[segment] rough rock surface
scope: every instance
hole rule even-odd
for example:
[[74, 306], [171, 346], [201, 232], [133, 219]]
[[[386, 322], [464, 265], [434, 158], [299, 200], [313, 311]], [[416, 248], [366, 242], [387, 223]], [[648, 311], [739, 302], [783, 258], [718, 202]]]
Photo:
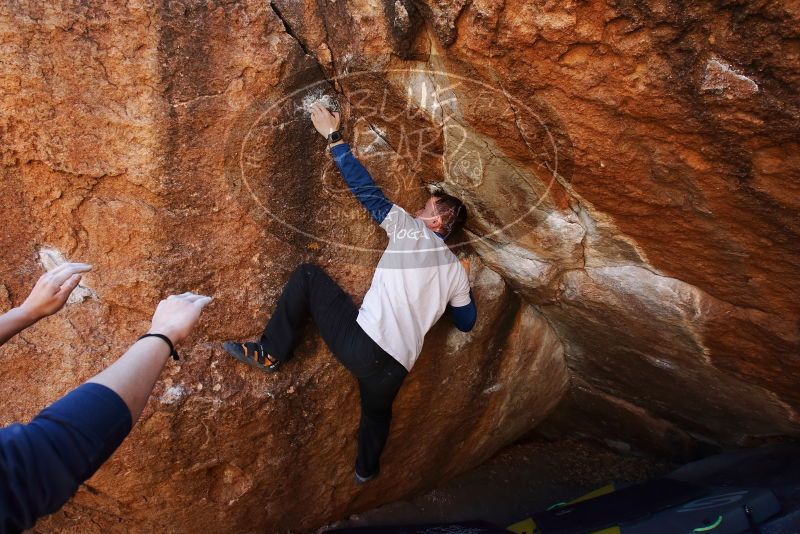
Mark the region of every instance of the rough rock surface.
[[[40, 272], [42, 256], [91, 262], [83, 299], [18, 337], [2, 349], [0, 424], [23, 420], [114, 360], [145, 327], [156, 301], [169, 292], [192, 290], [215, 295], [180, 364], [168, 366], [143, 418], [124, 445], [64, 510], [38, 523], [37, 531], [303, 531], [384, 502], [403, 498], [462, 472], [551, 417], [548, 432], [590, 434], [620, 447], [690, 455], [706, 446], [751, 444], [800, 434], [799, 352], [800, 228], [800, 101], [800, 13], [791, 1], [688, 5], [672, 2], [365, 1], [44, 2], [0, 1], [0, 148], [2, 211], [0, 305], [18, 305]], [[359, 301], [385, 239], [350, 197], [303, 110], [310, 101], [337, 96], [348, 139], [392, 199], [411, 210], [425, 199], [425, 187], [435, 184], [466, 199], [472, 215], [463, 252], [475, 258], [473, 280], [481, 319], [473, 332], [462, 335], [443, 321], [434, 328], [400, 398], [380, 478], [364, 490], [350, 483], [357, 418], [356, 384], [332, 359], [318, 336], [310, 335], [295, 361], [274, 377], [232, 364], [219, 352], [220, 341], [257, 335], [291, 269], [300, 261], [320, 262]]]

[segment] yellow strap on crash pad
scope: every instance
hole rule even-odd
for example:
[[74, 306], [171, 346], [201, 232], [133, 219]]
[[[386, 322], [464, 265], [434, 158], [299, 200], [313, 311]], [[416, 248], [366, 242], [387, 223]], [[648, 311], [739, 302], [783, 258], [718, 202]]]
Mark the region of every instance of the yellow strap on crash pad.
[[604, 495], [609, 494], [614, 492], [615, 488], [613, 484], [609, 484], [604, 486], [582, 496], [574, 500], [569, 502], [569, 504], [574, 504], [585, 501]]
[[[528, 518], [506, 527], [508, 531], [518, 534], [534, 534], [536, 531], [536, 525], [532, 518]], [[613, 484], [608, 484], [567, 503], [568, 504], [573, 504], [591, 499], [614, 492], [615, 488]], [[619, 527], [611, 527], [598, 531], [593, 532], [589, 534], [621, 534]]]
[[536, 527], [535, 522], [530, 518], [521, 521], [507, 527], [507, 531], [513, 532], [517, 534], [534, 534]]

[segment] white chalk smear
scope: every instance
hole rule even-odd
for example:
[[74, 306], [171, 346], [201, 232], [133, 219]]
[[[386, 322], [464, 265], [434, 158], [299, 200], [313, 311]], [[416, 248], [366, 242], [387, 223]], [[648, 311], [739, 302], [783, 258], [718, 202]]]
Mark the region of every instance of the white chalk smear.
[[164, 404], [170, 405], [175, 403], [181, 400], [186, 394], [185, 388], [181, 385], [175, 385], [177, 386], [172, 386], [166, 389], [164, 393], [160, 398], [160, 402]]
[[744, 97], [758, 92], [759, 88], [756, 82], [750, 78], [738, 72], [729, 64], [717, 58], [712, 58], [706, 63], [704, 77], [700, 89], [705, 92], [716, 92], [720, 93], [727, 92], [732, 96]]
[[394, 25], [398, 28], [404, 31], [407, 31], [410, 25], [410, 18], [407, 10], [403, 4], [400, 0], [395, 0], [394, 5], [395, 10], [395, 14]]
[[491, 386], [483, 390], [483, 394], [487, 395], [498, 391], [502, 389], [503, 385], [498, 383]]
[[324, 89], [320, 88], [307, 94], [302, 100], [301, 105], [295, 109], [298, 111], [302, 111], [310, 117], [311, 107], [314, 103], [319, 102], [329, 110], [332, 111], [340, 111], [339, 102], [331, 95], [325, 93]]

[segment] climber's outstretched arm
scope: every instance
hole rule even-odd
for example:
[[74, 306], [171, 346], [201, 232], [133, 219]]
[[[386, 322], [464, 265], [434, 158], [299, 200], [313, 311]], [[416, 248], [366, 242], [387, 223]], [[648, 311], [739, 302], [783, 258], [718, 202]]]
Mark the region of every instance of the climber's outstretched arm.
[[[343, 141], [339, 141], [331, 144], [331, 153], [344, 179], [351, 191], [367, 210], [375, 221], [380, 224], [391, 210], [392, 204], [385, 196], [383, 192], [377, 185], [367, 170], [352, 153], [348, 144]], [[338, 128], [339, 120], [339, 113], [335, 111], [332, 115], [321, 103], [314, 103], [312, 107], [311, 114], [312, 122], [319, 133], [325, 137]]]
[[[123, 441], [138, 418], [170, 353], [169, 346], [163, 339], [149, 337], [135, 342], [120, 359], [103, 371], [43, 410], [28, 425], [14, 424], [0, 430], [0, 531], [21, 531], [32, 527], [39, 517], [55, 512], [74, 494], [78, 486], [94, 474]], [[175, 344], [185, 338], [199, 319], [200, 311], [212, 299], [199, 295], [185, 293], [178, 296], [171, 296], [158, 305], [148, 332], [166, 335]]]
[[379, 224], [382, 222], [391, 209], [392, 204], [385, 196], [382, 190], [375, 183], [371, 176], [351, 151], [350, 147], [347, 143], [341, 142], [331, 147], [331, 153], [344, 179], [355, 196], [368, 211], [373, 219]]
[[91, 271], [91, 265], [80, 263], [65, 263], [42, 275], [23, 304], [0, 315], [0, 346], [14, 336], [43, 318], [55, 313], [63, 307], [72, 292], [78, 285], [81, 279], [81, 273]]

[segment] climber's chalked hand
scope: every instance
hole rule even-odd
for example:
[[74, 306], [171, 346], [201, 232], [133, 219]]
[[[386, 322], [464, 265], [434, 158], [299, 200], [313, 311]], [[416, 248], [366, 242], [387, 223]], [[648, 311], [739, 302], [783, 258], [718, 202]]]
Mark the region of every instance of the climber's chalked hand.
[[64, 263], [41, 276], [20, 308], [31, 321], [37, 321], [55, 313], [64, 306], [73, 290], [77, 287], [82, 278], [81, 274], [92, 270], [91, 265], [82, 263]]
[[340, 113], [336, 112], [331, 113], [321, 102], [317, 101], [311, 105], [311, 109], [310, 113], [312, 122], [315, 128], [323, 137], [327, 138], [329, 134], [339, 129]]

